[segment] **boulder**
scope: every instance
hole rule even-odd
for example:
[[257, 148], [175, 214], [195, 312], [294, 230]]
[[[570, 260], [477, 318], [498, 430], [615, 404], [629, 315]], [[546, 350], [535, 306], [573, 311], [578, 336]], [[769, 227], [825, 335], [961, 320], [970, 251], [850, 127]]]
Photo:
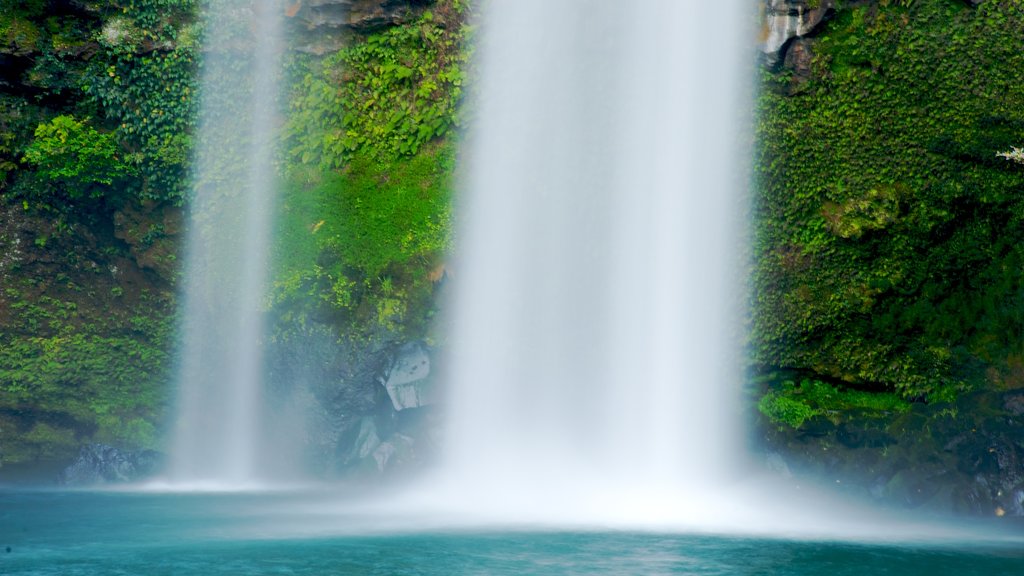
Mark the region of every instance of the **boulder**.
[[417, 342], [404, 344], [395, 352], [391, 366], [384, 382], [384, 386], [396, 411], [412, 408], [418, 408], [432, 403], [430, 378], [431, 372], [431, 362], [429, 353], [425, 346]]
[[305, 22], [308, 27], [312, 28], [324, 26], [329, 27], [345, 27], [360, 31], [369, 31], [404, 22], [411, 12], [410, 0], [303, 0], [303, 6], [296, 13], [296, 17]]
[[363, 34], [409, 21], [417, 14], [416, 7], [428, 4], [430, 0], [286, 0], [285, 14], [299, 32], [291, 43], [292, 47], [301, 51], [317, 54], [322, 54], [339, 49], [346, 44], [345, 35], [353, 32]]
[[793, 71], [793, 76], [794, 82], [799, 83], [804, 81], [810, 78], [812, 72], [811, 67], [814, 56], [812, 44], [811, 40], [804, 38], [798, 38], [794, 40], [786, 51], [784, 59], [784, 67]]
[[764, 55], [766, 64], [773, 66], [777, 65], [785, 58], [787, 49], [794, 38], [802, 38], [816, 32], [825, 21], [835, 13], [835, 0], [763, 0], [762, 25], [760, 39], [760, 50]]
[[76, 459], [59, 474], [58, 483], [65, 486], [87, 486], [141, 481], [154, 475], [162, 465], [163, 455], [158, 452], [150, 450], [136, 451], [122, 451], [114, 447], [102, 444], [89, 444], [82, 447]]
[[173, 280], [179, 268], [177, 248], [180, 243], [180, 235], [183, 229], [183, 213], [181, 208], [147, 201], [140, 204], [128, 204], [114, 214], [114, 236], [128, 245], [131, 254], [140, 269], [154, 270], [162, 279]]
[[415, 457], [415, 442], [411, 437], [399, 434], [395, 434], [386, 441], [377, 446], [372, 455], [376, 466], [377, 472], [383, 474], [396, 469], [400, 469], [408, 465]]

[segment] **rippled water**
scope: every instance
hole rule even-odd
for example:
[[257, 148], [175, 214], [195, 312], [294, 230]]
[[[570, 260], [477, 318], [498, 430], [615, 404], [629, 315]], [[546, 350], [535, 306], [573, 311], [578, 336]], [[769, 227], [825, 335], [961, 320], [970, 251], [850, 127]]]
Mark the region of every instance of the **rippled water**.
[[346, 514], [331, 507], [319, 515], [309, 513], [310, 496], [254, 494], [245, 495], [54, 492], [0, 492], [0, 574], [106, 575], [111, 574], [234, 574], [454, 575], [463, 574], [635, 574], [848, 575], [859, 574], [929, 575], [1024, 575], [1024, 550], [1018, 533], [969, 540], [896, 544], [754, 538], [729, 536], [611, 531], [558, 531], [491, 528], [486, 530], [445, 529], [412, 519], [388, 521], [360, 512], [354, 504]]

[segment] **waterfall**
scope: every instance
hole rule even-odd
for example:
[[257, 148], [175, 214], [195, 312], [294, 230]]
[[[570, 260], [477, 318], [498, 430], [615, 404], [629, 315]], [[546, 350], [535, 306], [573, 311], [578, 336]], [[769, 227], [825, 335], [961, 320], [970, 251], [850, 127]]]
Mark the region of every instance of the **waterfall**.
[[260, 310], [265, 291], [275, 176], [273, 148], [281, 49], [280, 24], [282, 7], [274, 0], [212, 0], [205, 11], [207, 44], [203, 65], [201, 107], [184, 279], [184, 316], [182, 322], [182, 356], [178, 379], [178, 417], [171, 449], [170, 476], [174, 482], [241, 486], [263, 478], [267, 472], [260, 458], [262, 394], [260, 345], [263, 329]]
[[712, 495], [734, 467], [739, 454], [737, 397], [741, 374], [740, 331], [748, 154], [744, 121], [749, 111], [749, 9], [742, 0], [708, 3], [676, 0], [592, 1], [515, 0], [486, 2], [479, 52], [481, 72], [477, 119], [464, 153], [467, 164], [453, 289], [446, 455], [439, 483], [471, 513], [518, 519], [695, 519], [715, 513]]

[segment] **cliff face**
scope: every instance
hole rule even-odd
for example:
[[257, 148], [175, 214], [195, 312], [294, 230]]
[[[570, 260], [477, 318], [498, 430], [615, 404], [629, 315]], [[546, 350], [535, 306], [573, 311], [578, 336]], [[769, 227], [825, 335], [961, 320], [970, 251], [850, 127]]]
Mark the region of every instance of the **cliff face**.
[[788, 50], [795, 40], [802, 39], [821, 31], [824, 25], [835, 13], [835, 0], [762, 0], [762, 10], [759, 46], [768, 66], [777, 66], [785, 57]]
[[[774, 68], [765, 73], [759, 102], [753, 336], [754, 361], [765, 383], [759, 439], [798, 469], [814, 469], [836, 479], [861, 475], [861, 487], [880, 499], [988, 514], [1019, 514], [1021, 466], [1016, 396], [1024, 383], [1020, 372], [1024, 286], [1021, 215], [1022, 166], [999, 155], [1024, 142], [1024, 60], [1014, 47], [1024, 41], [1024, 10], [1017, 1], [914, 3], [881, 1], [845, 3], [812, 32], [786, 40]], [[783, 18], [795, 18], [784, 6], [807, 10], [802, 2], [782, 5]]]
[[[192, 139], [198, 105], [202, 26], [195, 0], [52, 0], [5, 4], [0, 13], [0, 379], [0, 482], [25, 475], [53, 479], [53, 467], [70, 461], [83, 445], [105, 443], [131, 454], [162, 446], [171, 401], [176, 321], [175, 287], [178, 281]], [[380, 469], [395, 466], [401, 453], [384, 459], [392, 434], [402, 431], [384, 385], [397, 349], [426, 335], [411, 318], [428, 314], [434, 283], [426, 278], [442, 250], [429, 243], [376, 256], [374, 274], [402, 274], [389, 280], [387, 298], [364, 280], [361, 265], [316, 243], [381, 216], [378, 212], [339, 218], [327, 194], [309, 190], [363, 151], [353, 152], [329, 168], [292, 156], [293, 140], [281, 142], [287, 161], [282, 171], [301, 173], [306, 181], [293, 180], [282, 203], [282, 232], [296, 241], [283, 250], [291, 264], [279, 266], [273, 316], [282, 348], [324, 339], [299, 339], [297, 333], [329, 334], [335, 352], [324, 356], [323, 386], [311, 393], [322, 416], [308, 450], [324, 460], [322, 467], [340, 469], [365, 457]], [[404, 21], [418, 26], [364, 62], [368, 66], [379, 57], [425, 58], [422, 32], [446, 26], [455, 34], [461, 29], [446, 2], [437, 2], [431, 22], [419, 22], [427, 3], [391, 0], [351, 1], [301, 0], [282, 7], [291, 24], [291, 64], [317, 80], [340, 69], [297, 53], [303, 49], [336, 57], [339, 47], [364, 44], [368, 34], [384, 35]], [[342, 466], [335, 459], [364, 417], [375, 425], [378, 447], [361, 440], [363, 454]], [[402, 187], [445, 198], [447, 168], [409, 175]], [[309, 115], [298, 120], [305, 135], [316, 122], [312, 115], [340, 113], [342, 99], [299, 104]], [[375, 230], [376, 239], [423, 240], [407, 221], [395, 221], [393, 229]], [[277, 388], [303, 368], [271, 349]], [[402, 158], [374, 158], [395, 176], [413, 154], [407, 151]], [[371, 70], [348, 68], [348, 80], [357, 84]], [[447, 125], [431, 127], [427, 140], [443, 136]], [[418, 69], [403, 82], [421, 82], [426, 69]], [[301, 243], [308, 260], [289, 251]], [[416, 267], [394, 261], [415, 257]], [[376, 185], [386, 196], [396, 189]], [[313, 194], [325, 203], [306, 202]], [[324, 91], [347, 85], [333, 82]], [[405, 210], [392, 201], [386, 208]]]
[[[1017, 1], [945, 2], [765, 0], [761, 50], [767, 60], [758, 105], [753, 303], [751, 350], [761, 401], [754, 438], [776, 470], [815, 473], [886, 502], [987, 514], [1022, 514], [1021, 392], [1024, 388], [1024, 250], [1024, 168], [997, 155], [1024, 143], [1024, 15]], [[191, 0], [173, 4], [128, 0], [67, 2], [20, 3], [0, 15], [0, 460], [0, 480], [26, 466], [66, 462], [86, 443], [107, 443], [130, 452], [159, 447], [169, 394], [184, 183], [195, 113], [199, 31]], [[361, 471], [373, 476], [420, 462], [434, 450], [429, 392], [443, 335], [435, 329], [450, 240], [449, 195], [455, 155], [448, 136], [464, 122], [460, 104], [469, 69], [464, 15], [453, 1], [290, 0], [283, 9], [290, 19], [295, 77], [286, 129], [278, 250], [267, 321], [273, 328], [268, 350], [271, 393], [298, 403], [313, 416], [304, 442], [307, 459], [324, 476]], [[47, 141], [62, 135], [81, 143], [69, 153]]]
[[291, 20], [296, 32], [293, 36], [292, 48], [315, 54], [326, 54], [341, 48], [352, 39], [353, 34], [367, 34], [414, 20], [424, 7], [432, 2], [428, 0], [289, 0], [285, 13]]

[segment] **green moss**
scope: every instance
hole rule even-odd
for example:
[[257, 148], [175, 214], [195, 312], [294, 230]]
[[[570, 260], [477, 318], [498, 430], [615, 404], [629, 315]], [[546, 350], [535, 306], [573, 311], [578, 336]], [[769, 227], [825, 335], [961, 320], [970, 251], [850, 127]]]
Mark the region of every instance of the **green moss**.
[[27, 19], [19, 16], [16, 12], [12, 14], [0, 14], [0, 53], [7, 53], [21, 56], [30, 54], [39, 48], [43, 35], [37, 26]]
[[417, 22], [392, 28], [369, 37], [323, 60], [300, 64], [297, 74], [300, 78], [289, 119], [290, 155], [303, 164], [317, 165], [323, 169], [338, 169], [357, 157], [390, 162], [396, 157], [414, 155], [425, 144], [462, 124], [460, 105], [465, 89], [471, 29], [463, 23], [451, 0], [436, 4], [434, 12], [426, 12]]
[[852, 385], [886, 388], [908, 398], [940, 399], [970, 388], [1024, 385], [1013, 367], [1022, 354], [1019, 336], [1024, 326], [1024, 170], [996, 155], [1024, 142], [1024, 72], [1018, 47], [1024, 43], [1024, 6], [1013, 0], [991, 0], [972, 10], [959, 1], [892, 2], [843, 8], [815, 44], [811, 79], [794, 85], [787, 75], [765, 73], [759, 98], [754, 321], [754, 360], [758, 365], [798, 369]]
[[758, 404], [758, 410], [775, 424], [784, 424], [797, 429], [808, 420], [821, 413], [803, 401], [775, 393], [769, 393], [762, 397]]
[[396, 337], [423, 338], [434, 310], [433, 292], [451, 242], [451, 197], [455, 159], [454, 129], [461, 125], [471, 29], [463, 23], [467, 9], [460, 1], [440, 0], [416, 21], [374, 34], [322, 60], [299, 59], [292, 67], [296, 81], [288, 127], [288, 186], [281, 204], [278, 263], [272, 305], [280, 330], [299, 329], [307, 320], [330, 324], [347, 337], [365, 339], [387, 332]]
[[777, 389], [770, 390], [758, 401], [758, 410], [772, 422], [798, 428], [814, 417], [825, 416], [837, 422], [847, 418], [885, 418], [910, 410], [910, 404], [893, 393], [864, 391], [834, 386], [818, 380], [803, 379], [798, 386], [791, 380], [784, 381]]
[[8, 462], [71, 456], [83, 441], [109, 442], [130, 449], [157, 447], [157, 429], [162, 420], [166, 401], [165, 393], [170, 363], [169, 348], [174, 316], [167, 314], [166, 302], [139, 302], [125, 310], [92, 310], [73, 302], [43, 296], [28, 299], [25, 292], [9, 287], [3, 295], [9, 302], [10, 316], [0, 337], [0, 414], [16, 414], [21, 432], [5, 437], [3, 459]]
[[113, 134], [99, 132], [84, 122], [75, 120], [72, 116], [61, 115], [37, 127], [34, 141], [25, 151], [24, 160], [34, 166], [40, 176], [61, 186], [69, 198], [74, 199], [89, 195], [96, 197], [100, 195], [102, 189], [95, 185], [110, 185], [129, 174], [131, 169], [118, 157], [118, 148]]
[[344, 172], [326, 175], [322, 182], [307, 185], [293, 180], [279, 211], [283, 219], [279, 236], [278, 271], [273, 300], [277, 309], [291, 319], [315, 316], [339, 324], [348, 331], [366, 334], [383, 327], [415, 335], [423, 331], [433, 288], [431, 272], [438, 268], [451, 245], [451, 214], [450, 199], [455, 152], [452, 142], [427, 145], [415, 156], [384, 162], [366, 157], [356, 157]]

